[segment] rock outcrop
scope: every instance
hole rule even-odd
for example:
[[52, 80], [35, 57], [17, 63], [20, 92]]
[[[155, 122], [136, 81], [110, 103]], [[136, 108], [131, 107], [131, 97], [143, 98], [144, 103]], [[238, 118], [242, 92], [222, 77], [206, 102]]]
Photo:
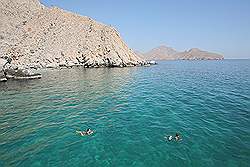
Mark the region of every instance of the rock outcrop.
[[221, 60], [225, 58], [222, 55], [205, 51], [203, 51], [197, 48], [194, 48], [187, 51], [181, 52], [179, 52], [170, 47], [162, 46], [160, 46], [160, 47], [152, 49], [152, 50], [144, 54], [143, 54], [146, 60]]
[[7, 63], [7, 60], [3, 59], [0, 58], [0, 82], [7, 81], [7, 79], [5, 75], [4, 68]]
[[71, 67], [75, 65], [86, 67], [121, 67], [141, 65], [145, 63], [143, 59], [138, 57], [123, 41], [120, 35], [114, 28], [97, 22], [88, 17], [82, 16], [62, 10], [56, 7], [50, 8], [43, 5], [37, 0], [1, 0], [0, 5], [0, 57], [7, 57], [12, 59], [12, 65], [22, 69], [39, 68]]
[[0, 82], [7, 81], [7, 79], [40, 79], [42, 74], [36, 73], [30, 69], [25, 69], [21, 67], [18, 67], [12, 64], [11, 63], [11, 59], [4, 59], [0, 58]]

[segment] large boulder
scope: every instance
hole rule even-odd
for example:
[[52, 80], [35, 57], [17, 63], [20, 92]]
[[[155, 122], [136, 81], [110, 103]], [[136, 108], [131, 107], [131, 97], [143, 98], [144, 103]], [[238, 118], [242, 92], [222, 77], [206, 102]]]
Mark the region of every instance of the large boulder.
[[7, 64], [7, 60], [6, 60], [2, 58], [0, 58], [0, 71], [2, 71], [6, 65]]
[[4, 72], [4, 68], [7, 63], [7, 60], [0, 58], [0, 82], [5, 81], [7, 81], [7, 79]]
[[29, 69], [17, 69], [15, 74], [14, 79], [39, 79], [41, 78], [41, 74], [37, 73], [35, 73]]
[[46, 68], [55, 68], [59, 67], [59, 64], [57, 63], [50, 63], [46, 65]]
[[5, 70], [6, 78], [11, 79], [39, 79], [41, 78], [41, 74], [33, 72], [33, 71], [29, 69], [25, 69], [19, 68], [17, 69], [9, 68]]
[[4, 73], [5, 72], [0, 72], [0, 82], [4, 82], [8, 80], [7, 79]]

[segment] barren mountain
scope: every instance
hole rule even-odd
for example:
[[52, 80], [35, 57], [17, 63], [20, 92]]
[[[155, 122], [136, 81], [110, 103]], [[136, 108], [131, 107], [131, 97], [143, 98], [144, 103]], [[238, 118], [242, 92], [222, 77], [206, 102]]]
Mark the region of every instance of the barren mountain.
[[145, 55], [145, 59], [148, 60], [173, 60], [176, 58], [172, 56], [177, 53], [177, 51], [170, 47], [165, 46], [161, 46], [156, 48], [155, 48], [148, 52], [143, 55]]
[[172, 48], [171, 47], [161, 46], [156, 48], [155, 48], [148, 52], [144, 54], [143, 54], [146, 60], [220, 60], [224, 58], [223, 56], [218, 54], [200, 50], [201, 49], [195, 48], [191, 49], [187, 51], [182, 52], [178, 52]]
[[218, 54], [205, 51], [203, 51], [197, 48], [193, 48], [187, 51], [181, 52], [180, 52], [174, 55], [177, 58], [175, 59], [190, 60], [220, 60], [225, 58], [223, 56]]
[[80, 65], [87, 67], [120, 66], [118, 67], [139, 65], [144, 63], [143, 59], [139, 58], [123, 41], [119, 34], [114, 28], [97, 22], [88, 17], [82, 16], [62, 10], [56, 7], [50, 8], [43, 5], [37, 0], [0, 0], [0, 57], [4, 58], [8, 57], [12, 59], [12, 65], [19, 67], [32, 68], [51, 67]]

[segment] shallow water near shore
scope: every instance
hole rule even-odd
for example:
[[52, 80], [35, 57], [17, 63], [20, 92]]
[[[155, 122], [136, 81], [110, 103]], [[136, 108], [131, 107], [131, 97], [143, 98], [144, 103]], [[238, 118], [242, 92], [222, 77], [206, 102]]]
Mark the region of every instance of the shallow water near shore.
[[[9, 81], [0, 85], [0, 166], [18, 166], [23, 167], [32, 166], [36, 167], [45, 166], [128, 166], [186, 166], [249, 166], [250, 160], [250, 60], [225, 60], [221, 61], [161, 61], [158, 65], [149, 67], [113, 68], [87, 69], [80, 68], [57, 70], [49, 70], [43, 73], [43, 78], [39, 80], [19, 81]], [[168, 142], [164, 139], [164, 135], [173, 135], [177, 132], [181, 133], [183, 141], [177, 142]], [[82, 137], [76, 134], [75, 130], [85, 130], [87, 127], [95, 130], [95, 135]]]

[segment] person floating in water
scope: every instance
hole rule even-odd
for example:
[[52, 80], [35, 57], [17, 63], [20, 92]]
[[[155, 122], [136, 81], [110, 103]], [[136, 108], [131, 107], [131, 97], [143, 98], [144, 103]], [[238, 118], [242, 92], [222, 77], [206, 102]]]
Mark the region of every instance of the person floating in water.
[[173, 136], [169, 135], [171, 136], [166, 136], [165, 139], [168, 139], [166, 140], [171, 141], [173, 138]]
[[77, 131], [75, 132], [81, 135], [81, 136], [90, 135], [94, 133], [94, 131], [88, 128], [86, 131]]
[[176, 142], [177, 141], [181, 140], [181, 138], [179, 134], [177, 132], [175, 136], [176, 137], [170, 136], [172, 135], [165, 137], [168, 141], [172, 141], [174, 138]]
[[181, 138], [179, 134], [177, 133], [176, 132], [175, 140], [177, 141], [181, 140]]

